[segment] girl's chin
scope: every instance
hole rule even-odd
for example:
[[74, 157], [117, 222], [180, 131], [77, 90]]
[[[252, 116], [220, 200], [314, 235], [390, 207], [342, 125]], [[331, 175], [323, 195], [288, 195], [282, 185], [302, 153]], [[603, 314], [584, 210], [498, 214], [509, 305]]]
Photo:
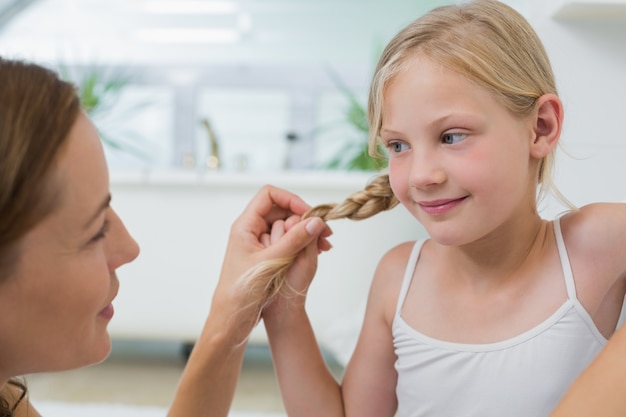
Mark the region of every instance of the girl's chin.
[[472, 240], [467, 237], [462, 235], [462, 231], [456, 230], [446, 230], [442, 228], [434, 227], [426, 228], [429, 238], [443, 246], [462, 246]]

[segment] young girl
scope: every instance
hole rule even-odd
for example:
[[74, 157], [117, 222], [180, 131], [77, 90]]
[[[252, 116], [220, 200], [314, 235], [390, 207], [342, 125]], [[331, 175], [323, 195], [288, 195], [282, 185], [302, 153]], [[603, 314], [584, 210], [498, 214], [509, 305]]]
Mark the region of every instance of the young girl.
[[[402, 244], [390, 250], [382, 259], [374, 275], [361, 335], [340, 385], [326, 369], [304, 310], [304, 295], [312, 269], [287, 274], [288, 284], [297, 291], [268, 305], [263, 315], [287, 412], [291, 416], [400, 416], [547, 416], [579, 373], [592, 361], [615, 330], [625, 293], [626, 204], [592, 204], [553, 220], [543, 220], [537, 212], [537, 198], [552, 188], [551, 171], [563, 121], [563, 111], [546, 51], [528, 22], [515, 10], [495, 0], [480, 0], [436, 9], [407, 26], [386, 46], [374, 75], [369, 102], [370, 150], [381, 144], [387, 149], [389, 162], [388, 181], [394, 195], [429, 232], [429, 240]], [[276, 222], [269, 238], [269, 245], [290, 227]], [[381, 176], [374, 188], [385, 188], [385, 176]], [[299, 269], [308, 266], [300, 260]]]

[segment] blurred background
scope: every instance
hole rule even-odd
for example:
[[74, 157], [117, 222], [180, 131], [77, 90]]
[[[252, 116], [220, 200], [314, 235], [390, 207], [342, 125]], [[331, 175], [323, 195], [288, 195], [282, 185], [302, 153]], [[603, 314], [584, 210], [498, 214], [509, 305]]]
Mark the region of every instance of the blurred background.
[[[400, 28], [427, 10], [451, 0], [190, 0], [0, 0], [0, 53], [5, 56], [29, 59], [57, 68], [83, 88], [86, 102], [94, 105], [93, 116], [108, 143], [109, 162], [112, 170], [206, 170], [214, 137], [219, 142], [219, 166], [226, 171], [263, 172], [306, 169], [349, 168], [354, 151], [363, 143], [363, 121], [359, 112], [365, 106], [369, 81], [381, 49]], [[541, 35], [552, 58], [561, 91], [568, 107], [565, 142], [586, 143], [591, 135], [603, 143], [620, 143], [618, 129], [597, 130], [599, 121], [615, 124], [620, 117], [624, 93], [624, 0], [506, 0], [528, 18]]]
[[398, 30], [416, 16], [445, 1], [437, 0], [410, 1], [404, 0], [225, 0], [221, 1], [129, 0], [1, 0], [0, 5], [0, 52], [5, 55], [32, 59], [67, 71], [68, 77], [80, 84], [88, 80], [97, 83], [95, 87], [117, 82], [116, 88], [94, 91], [107, 110], [98, 109], [97, 121], [112, 141], [117, 139], [123, 150], [109, 153], [111, 168], [136, 169], [204, 169], [209, 151], [208, 134], [204, 120], [208, 120], [220, 144], [221, 167], [226, 170], [273, 171], [288, 167], [300, 169], [324, 168], [351, 138], [345, 133], [354, 127], [347, 118], [346, 105], [352, 94], [363, 105], [370, 76], [382, 47]]

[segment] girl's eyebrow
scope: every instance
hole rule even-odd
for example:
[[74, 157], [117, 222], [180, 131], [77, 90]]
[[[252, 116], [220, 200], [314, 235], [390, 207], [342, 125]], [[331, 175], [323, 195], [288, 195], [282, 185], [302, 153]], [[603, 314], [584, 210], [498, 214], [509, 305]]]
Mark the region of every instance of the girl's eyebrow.
[[83, 227], [83, 229], [88, 229], [91, 224], [97, 219], [101, 212], [110, 206], [110, 203], [112, 198], [110, 192], [98, 207], [94, 214], [90, 217]]
[[[463, 111], [464, 112], [458, 111], [460, 112], [449, 112], [437, 117], [434, 119], [429, 121], [426, 125], [427, 128], [431, 128], [445, 123], [449, 120], [454, 120], [467, 121], [477, 119], [478, 117], [475, 113]], [[394, 135], [398, 135], [402, 133], [391, 128], [382, 126], [380, 130], [381, 135], [383, 133]]]
[[398, 134], [400, 133], [396, 131], [388, 128], [383, 127], [383, 128], [380, 129], [380, 133], [384, 133], [393, 134]]
[[450, 119], [455, 120], [459, 120], [463, 121], [475, 119], [476, 115], [470, 112], [450, 112], [439, 117], [433, 120], [429, 124], [429, 126], [435, 126], [446, 122], [450, 120]]

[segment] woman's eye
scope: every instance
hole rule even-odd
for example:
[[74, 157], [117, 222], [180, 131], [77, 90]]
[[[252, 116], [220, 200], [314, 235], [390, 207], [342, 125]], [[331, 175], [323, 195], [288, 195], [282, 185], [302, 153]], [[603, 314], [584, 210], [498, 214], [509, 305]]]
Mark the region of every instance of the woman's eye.
[[106, 234], [109, 228], [109, 221], [105, 220], [101, 229], [93, 236], [91, 240], [92, 242], [96, 242], [106, 237]]
[[395, 142], [390, 142], [388, 145], [390, 152], [395, 153], [399, 153], [404, 151], [408, 149], [408, 145], [404, 142], [394, 141]]
[[442, 139], [443, 143], [448, 144], [455, 144], [464, 140], [467, 136], [466, 134], [462, 133], [445, 133], [442, 137]]

